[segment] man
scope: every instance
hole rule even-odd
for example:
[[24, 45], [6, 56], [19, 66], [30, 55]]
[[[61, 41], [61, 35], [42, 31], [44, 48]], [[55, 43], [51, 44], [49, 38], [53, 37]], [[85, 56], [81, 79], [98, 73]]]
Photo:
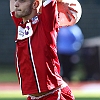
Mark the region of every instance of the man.
[[[58, 21], [57, 1], [55, 0], [43, 0], [42, 3], [42, 7], [41, 5], [41, 1], [39, 0], [10, 0], [10, 7], [11, 15], [13, 19], [17, 29], [16, 36], [16, 41], [15, 39], [16, 45], [16, 68], [19, 81], [23, 96], [24, 95], [28, 95], [28, 96], [27, 100], [74, 100], [74, 96], [73, 96], [71, 91], [67, 84], [64, 82], [59, 74], [60, 72], [60, 66], [57, 55], [56, 44], [56, 39], [59, 26]], [[71, 16], [73, 17], [67, 7], [66, 9], [66, 13], [70, 13]], [[41, 13], [38, 12], [41, 11]], [[41, 6], [41, 10], [40, 8]]]

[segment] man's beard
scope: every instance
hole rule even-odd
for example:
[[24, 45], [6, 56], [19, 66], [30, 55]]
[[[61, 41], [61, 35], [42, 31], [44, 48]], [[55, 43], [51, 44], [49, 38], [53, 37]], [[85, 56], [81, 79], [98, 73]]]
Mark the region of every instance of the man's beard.
[[21, 13], [15, 12], [15, 17], [18, 18], [22, 18], [26, 17], [30, 15], [32, 11], [31, 7], [29, 7], [29, 8], [22, 11], [19, 12]]

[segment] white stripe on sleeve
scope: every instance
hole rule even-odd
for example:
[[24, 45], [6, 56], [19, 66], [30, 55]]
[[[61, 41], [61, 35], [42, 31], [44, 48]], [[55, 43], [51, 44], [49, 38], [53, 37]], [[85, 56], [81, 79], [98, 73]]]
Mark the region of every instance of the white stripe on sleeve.
[[52, 0], [46, 0], [43, 4], [44, 7], [49, 4]]

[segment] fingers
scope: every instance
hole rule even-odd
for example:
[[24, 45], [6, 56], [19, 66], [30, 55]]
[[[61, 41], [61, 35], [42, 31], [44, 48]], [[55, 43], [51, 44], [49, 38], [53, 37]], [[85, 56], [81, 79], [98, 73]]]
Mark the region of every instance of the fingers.
[[67, 12], [66, 17], [70, 23], [71, 19], [71, 18], [68, 12]]
[[68, 12], [69, 16], [75, 19], [76, 17], [75, 16], [72, 12], [78, 13], [76, 10], [71, 7], [67, 7], [69, 8]]
[[75, 12], [78, 13], [74, 8], [70, 7], [69, 8], [70, 10]]
[[76, 18], [74, 14], [71, 12], [79, 13], [73, 8], [71, 8], [77, 5], [73, 3], [69, 4], [70, 3], [65, 3], [64, 6], [66, 10], [66, 16], [69, 22], [70, 22], [73, 17], [75, 19]]
[[58, 11], [63, 13], [67, 16], [65, 17], [68, 19], [69, 23], [73, 18], [76, 19], [75, 13], [74, 15], [73, 12], [77, 13], [77, 11], [73, 8], [71, 8], [77, 5], [72, 3], [71, 4], [67, 3], [58, 3]]
[[[68, 4], [68, 8], [69, 10], [68, 11], [69, 16], [70, 16], [75, 19], [75, 17], [72, 12], [79, 13], [74, 8], [71, 8], [77, 5], [76, 4], [72, 3], [71, 4]], [[71, 11], [72, 11], [72, 12]]]

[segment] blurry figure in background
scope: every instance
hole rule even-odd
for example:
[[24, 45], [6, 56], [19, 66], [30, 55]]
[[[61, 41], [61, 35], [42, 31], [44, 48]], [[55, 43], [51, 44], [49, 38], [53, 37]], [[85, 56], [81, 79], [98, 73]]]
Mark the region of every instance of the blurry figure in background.
[[70, 81], [71, 81], [71, 73], [76, 62], [77, 63], [79, 61], [79, 57], [77, 55], [77, 51], [80, 49], [84, 39], [81, 29], [77, 26], [79, 25], [72, 25], [74, 26], [64, 27], [60, 28], [59, 32], [58, 33], [57, 43], [58, 53], [59, 60], [62, 67], [62, 76], [65, 80]]

